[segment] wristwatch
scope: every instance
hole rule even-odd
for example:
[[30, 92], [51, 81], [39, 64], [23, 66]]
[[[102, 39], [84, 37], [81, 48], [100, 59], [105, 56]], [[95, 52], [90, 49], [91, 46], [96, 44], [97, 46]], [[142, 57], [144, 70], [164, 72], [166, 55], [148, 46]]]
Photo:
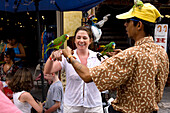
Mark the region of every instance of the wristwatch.
[[75, 60], [76, 58], [76, 57], [72, 55], [70, 55], [66, 58], [68, 62], [68, 63], [72, 63], [71, 62], [70, 58], [73, 57]]

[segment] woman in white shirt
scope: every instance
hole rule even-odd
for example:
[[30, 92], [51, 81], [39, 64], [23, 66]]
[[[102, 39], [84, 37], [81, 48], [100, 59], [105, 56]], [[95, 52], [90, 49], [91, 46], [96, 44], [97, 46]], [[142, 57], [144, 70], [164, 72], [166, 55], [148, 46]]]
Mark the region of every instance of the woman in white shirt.
[[[74, 54], [68, 58], [67, 59], [62, 56], [62, 51], [60, 50], [52, 52], [50, 56], [45, 65], [44, 72], [46, 74], [54, 73], [55, 72], [60, 70], [64, 68], [66, 73], [66, 87], [64, 97], [64, 113], [103, 113], [101, 94], [93, 82], [89, 83], [86, 83], [81, 79], [72, 66], [69, 62], [69, 58], [72, 57], [76, 58], [77, 60], [85, 65], [90, 68], [100, 65], [100, 61], [98, 59], [96, 55], [97, 53], [93, 51], [88, 49], [89, 45], [91, 44], [93, 40], [92, 37], [92, 33], [88, 28], [84, 27], [78, 27], [76, 31], [75, 30], [74, 42], [77, 48], [77, 49], [74, 50]], [[56, 59], [55, 61], [53, 60]]]

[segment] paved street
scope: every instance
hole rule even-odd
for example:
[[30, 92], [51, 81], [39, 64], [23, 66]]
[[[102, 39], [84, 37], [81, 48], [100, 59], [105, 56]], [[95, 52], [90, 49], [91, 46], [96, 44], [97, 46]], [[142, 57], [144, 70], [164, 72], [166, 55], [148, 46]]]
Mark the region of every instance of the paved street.
[[[158, 113], [170, 113], [170, 85], [169, 87], [165, 87], [163, 97], [161, 101], [158, 105], [160, 110], [159, 109]], [[35, 88], [31, 91], [32, 95], [42, 101], [42, 94], [41, 85], [41, 81], [39, 81], [39, 85], [37, 87], [37, 83], [35, 80], [34, 85], [35, 83]], [[48, 88], [46, 80], [45, 82], [44, 91], [42, 92], [46, 93], [43, 95], [46, 97], [47, 92]], [[34, 73], [35, 68], [31, 68], [32, 73]]]
[[165, 87], [163, 97], [160, 103], [158, 104], [160, 109], [158, 113], [170, 113], [170, 87]]
[[[165, 87], [165, 88], [164, 92], [163, 97], [160, 103], [158, 104], [160, 109], [158, 112], [159, 113], [170, 113], [170, 87]], [[37, 86], [31, 91], [32, 95], [42, 101], [42, 94], [41, 85], [40, 85], [38, 86]], [[48, 88], [46, 84], [44, 88], [45, 95], [46, 97], [47, 88]], [[35, 83], [36, 85], [36, 82]]]

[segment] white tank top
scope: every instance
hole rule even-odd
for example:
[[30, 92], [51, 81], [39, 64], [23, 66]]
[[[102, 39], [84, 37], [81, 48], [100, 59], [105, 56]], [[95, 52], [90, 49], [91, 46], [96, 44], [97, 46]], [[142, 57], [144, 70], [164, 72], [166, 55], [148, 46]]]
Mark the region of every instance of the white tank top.
[[31, 110], [32, 106], [27, 102], [21, 102], [19, 99], [20, 95], [25, 92], [27, 91], [22, 91], [20, 92], [14, 93], [13, 96], [13, 100], [15, 105], [24, 113], [31, 113]]

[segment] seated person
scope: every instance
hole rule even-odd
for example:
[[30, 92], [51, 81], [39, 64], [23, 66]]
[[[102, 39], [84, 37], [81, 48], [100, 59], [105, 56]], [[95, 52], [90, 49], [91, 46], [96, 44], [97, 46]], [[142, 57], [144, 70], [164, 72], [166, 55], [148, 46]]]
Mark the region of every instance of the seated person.
[[1, 40], [0, 45], [0, 62], [1, 64], [3, 59], [2, 55], [2, 51], [5, 44], [3, 41], [4, 40]]
[[4, 45], [2, 52], [8, 51], [7, 50], [7, 48], [13, 48], [15, 53], [15, 58], [14, 59], [15, 63], [17, 63], [21, 62], [21, 58], [27, 57], [26, 56], [25, 51], [23, 45], [17, 41], [16, 37], [14, 36], [10, 36], [9, 38], [8, 36], [7, 42], [8, 43]]
[[0, 45], [0, 55], [2, 52], [3, 48], [5, 44], [3, 41], [4, 40], [1, 40]]
[[4, 59], [5, 63], [1, 64], [0, 67], [0, 80], [2, 81], [6, 81], [6, 75], [9, 73], [15, 73], [19, 67], [16, 65], [15, 66], [14, 60], [15, 54], [13, 48], [8, 48], [6, 52], [5, 51], [3, 57], [4, 55]]
[[13, 94], [12, 90], [8, 87], [9, 82], [10, 82], [14, 75], [15, 74], [9, 73], [6, 75], [6, 80], [7, 81], [3, 82], [3, 89], [2, 90], [6, 96], [10, 99], [13, 99]]

